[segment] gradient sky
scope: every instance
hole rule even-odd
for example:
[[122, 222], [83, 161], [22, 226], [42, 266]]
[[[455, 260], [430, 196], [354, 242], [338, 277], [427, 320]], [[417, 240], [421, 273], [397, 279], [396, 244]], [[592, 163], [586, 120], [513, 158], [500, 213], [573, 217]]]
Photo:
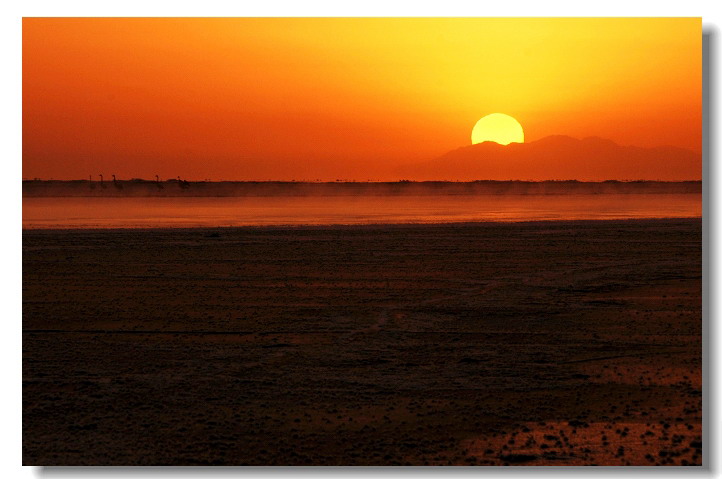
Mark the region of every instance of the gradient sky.
[[434, 158], [469, 143], [471, 130], [478, 118], [495, 111], [511, 115], [523, 125], [527, 143], [555, 133], [577, 137], [600, 136], [624, 145], [653, 146], [670, 145], [701, 151], [702, 91], [702, 38], [701, 19], [57, 19], [23, 19], [23, 177], [66, 179], [115, 174], [122, 178], [182, 177], [194, 180], [297, 179], [397, 179], [391, 172], [395, 167]]

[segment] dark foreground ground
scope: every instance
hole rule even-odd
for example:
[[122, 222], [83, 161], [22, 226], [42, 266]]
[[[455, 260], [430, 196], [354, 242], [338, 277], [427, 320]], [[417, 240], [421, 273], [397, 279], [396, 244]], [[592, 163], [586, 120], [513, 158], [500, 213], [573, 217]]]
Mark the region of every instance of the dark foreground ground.
[[504, 224], [179, 230], [23, 231], [23, 463], [27, 465], [503, 465], [701, 465], [701, 220], [630, 221]]

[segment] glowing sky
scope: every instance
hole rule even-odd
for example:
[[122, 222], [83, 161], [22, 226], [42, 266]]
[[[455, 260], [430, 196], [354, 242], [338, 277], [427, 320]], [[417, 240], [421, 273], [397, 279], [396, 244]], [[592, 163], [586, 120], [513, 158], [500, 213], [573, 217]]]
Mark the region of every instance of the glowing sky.
[[577, 137], [598, 136], [626, 145], [652, 146], [671, 145], [701, 151], [701, 19], [23, 19], [23, 176], [62, 179], [115, 174], [121, 177], [211, 179], [394, 179], [392, 168], [429, 159], [470, 143], [470, 131], [478, 119], [494, 111], [511, 115], [522, 124], [527, 143], [555, 133]]

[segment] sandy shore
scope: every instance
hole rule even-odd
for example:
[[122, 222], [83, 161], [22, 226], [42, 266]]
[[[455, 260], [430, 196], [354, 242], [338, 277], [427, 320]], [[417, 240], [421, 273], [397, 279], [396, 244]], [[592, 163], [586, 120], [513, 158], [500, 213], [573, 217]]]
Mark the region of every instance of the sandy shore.
[[23, 463], [27, 465], [427, 465], [588, 465], [701, 465], [701, 219], [495, 224], [145, 230], [23, 230]]

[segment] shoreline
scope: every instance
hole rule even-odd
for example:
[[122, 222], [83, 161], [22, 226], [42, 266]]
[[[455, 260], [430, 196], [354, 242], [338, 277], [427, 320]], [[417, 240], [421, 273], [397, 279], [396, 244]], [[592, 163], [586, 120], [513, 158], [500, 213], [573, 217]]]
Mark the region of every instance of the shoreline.
[[624, 224], [638, 223], [689, 222], [695, 222], [703, 220], [703, 216], [694, 216], [692, 217], [659, 217], [637, 218], [589, 219], [554, 219], [506, 221], [500, 220], [456, 222], [417, 222], [377, 223], [339, 223], [317, 224], [273, 224], [263, 225], [173, 226], [136, 226], [120, 227], [116, 226], [102, 227], [22, 227], [22, 232], [37, 231], [53, 232], [100, 231], [159, 231], [180, 232], [189, 231], [248, 230], [295, 230], [302, 231], [309, 230], [313, 231], [318, 230], [360, 229], [364, 228], [373, 229], [385, 228], [394, 229], [399, 229], [421, 227], [467, 227], [502, 225], [565, 224], [573, 225], [605, 223], [607, 224], [616, 222]]
[[338, 181], [334, 182], [255, 181], [200, 181], [182, 182], [171, 180], [157, 182], [149, 180], [134, 179], [102, 182], [85, 180], [24, 180], [22, 184], [22, 198], [90, 197], [105, 198], [115, 197], [128, 198], [179, 198], [205, 197], [209, 198], [282, 197], [326, 196], [333, 197], [386, 196], [395, 197], [418, 196], [481, 196], [518, 195], [522, 196], [543, 195], [562, 196], [584, 194], [593, 195], [616, 194], [702, 194], [702, 180], [669, 181], [627, 180], [585, 181], [570, 180], [550, 181], [521, 181], [517, 180], [499, 181], [486, 180], [466, 181], [419, 181], [371, 182]]

